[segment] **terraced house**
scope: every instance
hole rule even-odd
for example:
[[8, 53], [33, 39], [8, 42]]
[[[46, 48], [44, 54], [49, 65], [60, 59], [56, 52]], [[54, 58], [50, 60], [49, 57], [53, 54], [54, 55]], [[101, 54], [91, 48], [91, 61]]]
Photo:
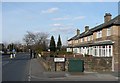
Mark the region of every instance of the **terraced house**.
[[94, 56], [95, 57], [111, 57], [112, 59], [112, 71], [118, 71], [118, 62], [120, 58], [120, 31], [119, 33], [120, 29], [120, 15], [119, 15], [112, 19], [112, 15], [110, 13], [106, 13], [104, 17], [104, 23], [101, 24], [90, 29], [89, 30], [89, 26], [85, 26], [85, 31], [81, 33], [79, 29], [77, 29], [77, 34], [73, 37], [68, 40], [68, 43], [67, 52], [70, 52], [77, 53], [85, 55], [85, 54]]

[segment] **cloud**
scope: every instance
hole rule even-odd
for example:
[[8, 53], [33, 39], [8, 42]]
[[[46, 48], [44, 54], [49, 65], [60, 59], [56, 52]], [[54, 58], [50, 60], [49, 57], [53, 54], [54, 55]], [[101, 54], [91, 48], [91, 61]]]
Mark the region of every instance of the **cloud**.
[[77, 16], [79, 17], [74, 17], [73, 20], [80, 20], [85, 18], [85, 16]]
[[52, 28], [51, 32], [58, 33], [66, 33], [64, 34], [68, 33], [72, 33], [74, 30], [74, 28], [72, 27], [61, 27], [59, 28]]
[[56, 18], [51, 19], [57, 21], [60, 20], [66, 20], [71, 18], [68, 17], [60, 17]]
[[51, 32], [57, 33], [61, 32], [59, 33], [70, 33], [76, 28], [72, 25], [74, 24], [65, 24], [67, 25], [61, 24], [53, 24], [55, 25], [51, 30]]
[[56, 24], [52, 24], [51, 26], [56, 27], [63, 27], [65, 25], [58, 23], [54, 23]]
[[67, 20], [80, 20], [85, 18], [85, 16], [81, 16], [71, 17], [66, 16], [64, 17], [53, 18], [52, 20], [56, 21]]
[[46, 10], [42, 10], [41, 13], [54, 13], [58, 11], [60, 9], [58, 8], [50, 8]]

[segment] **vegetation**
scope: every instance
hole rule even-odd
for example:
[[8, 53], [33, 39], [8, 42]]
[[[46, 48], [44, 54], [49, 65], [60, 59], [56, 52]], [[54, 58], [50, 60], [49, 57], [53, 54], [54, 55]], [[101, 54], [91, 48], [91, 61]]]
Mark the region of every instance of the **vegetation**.
[[59, 34], [57, 45], [57, 51], [60, 51], [62, 46], [60, 35]]
[[56, 46], [55, 41], [53, 36], [52, 35], [50, 42], [50, 47], [49, 45], [50, 51], [55, 52], [56, 50]]
[[36, 32], [38, 33], [29, 32], [29, 30], [25, 36], [24, 35], [23, 41], [26, 43], [27, 47], [26, 49], [29, 49], [36, 50], [37, 53], [39, 53], [43, 51], [47, 51], [48, 49], [48, 34], [41, 32]]

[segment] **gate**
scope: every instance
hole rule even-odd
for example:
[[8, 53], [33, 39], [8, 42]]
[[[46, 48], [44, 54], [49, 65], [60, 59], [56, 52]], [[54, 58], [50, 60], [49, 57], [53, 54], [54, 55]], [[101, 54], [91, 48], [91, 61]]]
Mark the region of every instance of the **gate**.
[[84, 61], [79, 59], [72, 59], [68, 60], [69, 62], [68, 67], [68, 71], [71, 72], [84, 72]]

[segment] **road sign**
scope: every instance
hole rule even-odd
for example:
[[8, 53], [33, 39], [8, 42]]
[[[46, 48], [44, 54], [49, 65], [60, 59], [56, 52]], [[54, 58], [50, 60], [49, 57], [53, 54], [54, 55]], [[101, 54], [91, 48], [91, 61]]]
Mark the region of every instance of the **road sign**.
[[65, 58], [54, 58], [54, 62], [65, 62]]

